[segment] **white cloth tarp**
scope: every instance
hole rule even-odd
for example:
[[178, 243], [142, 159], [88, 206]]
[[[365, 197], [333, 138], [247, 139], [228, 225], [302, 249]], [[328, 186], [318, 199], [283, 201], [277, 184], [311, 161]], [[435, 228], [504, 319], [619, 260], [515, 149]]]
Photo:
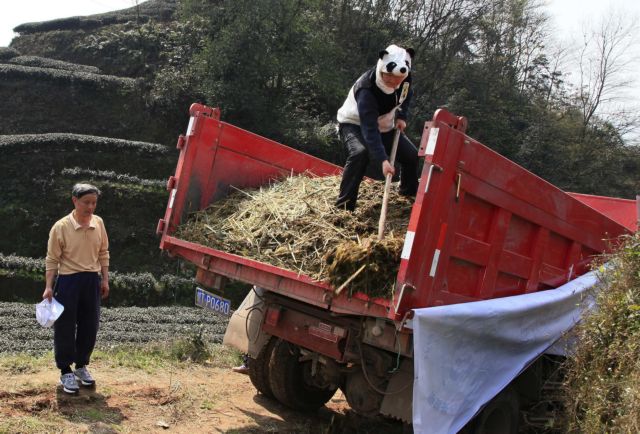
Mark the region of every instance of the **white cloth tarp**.
[[414, 336], [414, 363], [413, 416], [414, 432], [433, 434], [456, 433], [489, 401], [496, 395], [533, 361], [543, 353], [576, 324], [580, 317], [582, 310], [592, 304], [586, 295], [586, 290], [597, 283], [596, 272], [590, 272], [556, 289], [528, 294], [469, 303], [417, 309], [413, 320]]

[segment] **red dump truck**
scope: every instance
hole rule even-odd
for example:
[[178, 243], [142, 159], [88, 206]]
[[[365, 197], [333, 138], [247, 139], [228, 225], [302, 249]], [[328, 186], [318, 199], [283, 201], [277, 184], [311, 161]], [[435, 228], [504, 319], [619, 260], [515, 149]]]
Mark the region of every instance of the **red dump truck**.
[[191, 212], [198, 211], [225, 197], [232, 188], [256, 188], [278, 178], [307, 172], [319, 176], [338, 175], [342, 168], [221, 121], [219, 110], [194, 103], [190, 109], [190, 121], [186, 134], [179, 137], [177, 147], [180, 152], [175, 175], [170, 177], [167, 186], [170, 193], [166, 212], [157, 227], [162, 249], [197, 266], [197, 283], [215, 293], [221, 291], [226, 277], [255, 285], [253, 290], [232, 317], [224, 341], [250, 355], [250, 379], [260, 392], [294, 409], [311, 410], [323, 406], [340, 387], [354, 411], [368, 415], [380, 413], [411, 422], [413, 341], [410, 323], [413, 309], [490, 299], [553, 289], [586, 272], [593, 257], [611, 248], [610, 240], [636, 229], [636, 205], [634, 201], [566, 193], [505, 158], [465, 134], [467, 120], [440, 109], [424, 127], [418, 154], [424, 161], [418, 190], [407, 227], [393, 299], [371, 298], [361, 293], [337, 292], [331, 286], [295, 272], [176, 238], [175, 231]]

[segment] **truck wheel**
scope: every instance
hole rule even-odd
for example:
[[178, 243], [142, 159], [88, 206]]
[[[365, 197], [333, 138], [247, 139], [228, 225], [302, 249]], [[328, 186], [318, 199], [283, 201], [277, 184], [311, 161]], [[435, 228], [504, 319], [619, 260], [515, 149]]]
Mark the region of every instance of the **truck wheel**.
[[519, 414], [519, 398], [517, 393], [513, 388], [508, 387], [491, 400], [475, 419], [471, 424], [471, 433], [476, 434], [516, 434], [518, 430]]
[[[374, 390], [369, 384], [361, 371], [349, 374], [346, 380], [346, 385], [343, 391], [349, 405], [357, 414], [368, 417], [376, 416], [379, 412], [384, 396]], [[380, 388], [384, 388], [384, 383], [375, 385]]]
[[255, 359], [250, 358], [248, 363], [250, 380], [258, 392], [269, 398], [274, 398], [269, 381], [269, 362], [275, 344], [278, 339], [271, 338], [261, 350]]
[[275, 343], [269, 364], [269, 381], [272, 393], [281, 403], [293, 409], [303, 411], [313, 411], [323, 406], [335, 394], [337, 387], [321, 388], [311, 384], [311, 361], [299, 362], [300, 352], [298, 347], [280, 339]]

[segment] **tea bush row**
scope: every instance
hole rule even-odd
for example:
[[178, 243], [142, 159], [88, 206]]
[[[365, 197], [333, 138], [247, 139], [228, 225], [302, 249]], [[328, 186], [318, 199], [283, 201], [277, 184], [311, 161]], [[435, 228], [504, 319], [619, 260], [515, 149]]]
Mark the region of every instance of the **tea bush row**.
[[[202, 339], [208, 343], [220, 343], [229, 318], [199, 308], [174, 306], [167, 307], [139, 308], [135, 307], [103, 308], [96, 346], [103, 349], [126, 344], [173, 341], [179, 339], [187, 339], [202, 330]], [[0, 353], [12, 353], [25, 352], [33, 354], [43, 353], [52, 349], [53, 329], [40, 327], [35, 320], [35, 309], [33, 304], [13, 303], [0, 303]]]
[[[194, 298], [195, 280], [188, 278], [166, 274], [156, 278], [152, 273], [121, 273], [112, 270], [109, 275], [111, 293], [108, 302], [109, 306], [155, 306], [171, 304], [192, 305]], [[0, 273], [6, 276], [18, 276], [38, 281], [42, 281], [45, 271], [45, 262], [43, 258], [37, 258], [23, 257], [11, 254], [7, 255], [0, 253]]]

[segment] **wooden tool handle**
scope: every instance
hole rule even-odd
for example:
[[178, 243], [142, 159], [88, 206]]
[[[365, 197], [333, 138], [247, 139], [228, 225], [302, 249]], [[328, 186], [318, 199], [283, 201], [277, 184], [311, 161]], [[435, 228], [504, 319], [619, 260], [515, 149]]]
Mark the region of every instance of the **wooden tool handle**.
[[[384, 233], [386, 221], [386, 217], [388, 204], [388, 198], [390, 190], [391, 185], [392, 175], [387, 173], [386, 177], [381, 212], [379, 221], [378, 236], [378, 242], [384, 238]], [[395, 131], [393, 143], [389, 162], [393, 167], [394, 163], [397, 149], [400, 135], [401, 131], [397, 128]]]

